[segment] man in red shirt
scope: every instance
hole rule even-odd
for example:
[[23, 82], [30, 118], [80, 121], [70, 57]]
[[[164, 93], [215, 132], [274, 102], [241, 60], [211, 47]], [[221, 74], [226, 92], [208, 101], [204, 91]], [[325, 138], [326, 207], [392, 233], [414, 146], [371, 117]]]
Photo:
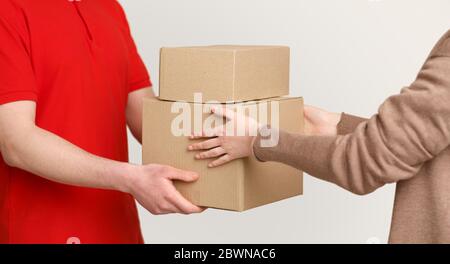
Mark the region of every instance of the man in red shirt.
[[141, 140], [141, 109], [143, 96], [152, 96], [149, 76], [133, 42], [125, 15], [117, 0], [1, 0], [0, 5], [0, 147], [2, 158], [0, 162], [0, 243], [63, 243], [70, 242], [93, 243], [143, 243], [134, 197], [144, 207], [154, 214], [175, 213], [196, 213], [202, 210], [185, 200], [174, 188], [171, 180], [195, 181], [199, 175], [161, 165], [136, 166], [128, 163], [126, 124], [137, 139]]

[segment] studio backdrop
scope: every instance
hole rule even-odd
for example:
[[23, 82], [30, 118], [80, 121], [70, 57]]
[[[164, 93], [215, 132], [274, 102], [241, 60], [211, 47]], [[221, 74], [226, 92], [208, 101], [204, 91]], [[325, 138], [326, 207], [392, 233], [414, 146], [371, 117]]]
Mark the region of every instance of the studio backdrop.
[[[152, 77], [155, 92], [158, 92], [159, 49], [164, 46], [180, 46], [226, 44], [288, 45], [291, 49], [291, 95], [304, 97], [306, 104], [317, 106], [333, 111], [350, 113], [370, 118], [386, 97], [398, 92], [413, 81], [433, 45], [449, 26], [450, 1], [446, 0], [205, 0], [154, 0], [150, 1], [120, 0], [127, 14], [136, 43]], [[388, 185], [367, 196], [357, 196], [330, 184], [305, 175], [304, 184], [304, 195], [241, 213], [216, 210], [211, 209], [199, 215], [185, 216], [180, 215], [154, 216], [140, 207], [140, 219], [145, 241], [149, 243], [387, 243], [395, 189], [395, 185]], [[141, 163], [141, 146], [129, 135], [129, 154], [131, 163]]]

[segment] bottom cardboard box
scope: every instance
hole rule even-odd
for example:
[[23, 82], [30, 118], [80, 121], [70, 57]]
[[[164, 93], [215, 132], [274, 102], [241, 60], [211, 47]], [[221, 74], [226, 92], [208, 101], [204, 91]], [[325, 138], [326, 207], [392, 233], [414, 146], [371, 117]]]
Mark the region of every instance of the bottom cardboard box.
[[[144, 100], [143, 125], [143, 163], [148, 164], [152, 163], [169, 165], [181, 169], [193, 171], [200, 173], [200, 179], [193, 183], [176, 182], [175, 185], [182, 195], [195, 204], [200, 206], [237, 211], [242, 211], [302, 194], [303, 190], [303, 173], [286, 165], [272, 162], [261, 162], [252, 157], [233, 161], [223, 166], [215, 168], [207, 168], [208, 161], [194, 159], [194, 153], [187, 151], [188, 145], [194, 142], [187, 137], [199, 125], [203, 127], [208, 123], [213, 124], [209, 110], [211, 105], [196, 103], [165, 101], [152, 98]], [[271, 124], [277, 123], [280, 128], [288, 132], [303, 133], [303, 98], [285, 97], [279, 97], [260, 101], [237, 103], [233, 105], [256, 110], [260, 122]], [[249, 110], [245, 113], [250, 114], [252, 110]]]

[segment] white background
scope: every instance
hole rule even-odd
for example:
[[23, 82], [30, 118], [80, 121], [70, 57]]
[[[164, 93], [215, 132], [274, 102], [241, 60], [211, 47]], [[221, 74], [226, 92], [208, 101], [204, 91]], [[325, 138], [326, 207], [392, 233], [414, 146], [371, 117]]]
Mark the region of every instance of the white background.
[[[158, 87], [159, 48], [163, 46], [175, 46], [225, 44], [276, 44], [291, 46], [291, 95], [304, 96], [307, 104], [315, 105], [334, 111], [343, 111], [367, 117], [373, 114], [386, 97], [399, 92], [400, 88], [412, 82], [433, 45], [449, 27], [450, 0], [384, 0], [378, 1], [356, 0], [157, 0], [148, 1], [121, 0], [128, 17], [139, 50], [152, 76], [155, 88]], [[395, 189], [394, 185], [387, 186], [370, 195], [362, 197], [353, 195], [328, 183], [306, 176], [303, 196], [241, 213], [209, 210], [200, 215], [188, 216], [173, 215], [167, 216], [153, 216], [140, 207], [140, 219], [146, 243], [346, 243], [387, 242]], [[130, 162], [141, 164], [141, 147], [130, 137]]]

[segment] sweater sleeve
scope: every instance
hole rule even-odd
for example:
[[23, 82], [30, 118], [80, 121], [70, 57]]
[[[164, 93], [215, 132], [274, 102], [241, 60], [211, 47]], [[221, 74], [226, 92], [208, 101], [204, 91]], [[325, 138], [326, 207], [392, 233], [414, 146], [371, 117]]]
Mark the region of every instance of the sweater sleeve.
[[409, 88], [404, 88], [400, 94], [388, 98], [380, 107], [378, 113], [367, 121], [360, 124], [351, 134], [334, 136], [313, 136], [297, 135], [279, 131], [279, 143], [274, 147], [266, 148], [260, 147], [261, 137], [257, 138], [254, 145], [254, 153], [260, 160], [282, 162], [302, 170], [320, 179], [334, 183], [356, 194], [367, 194], [386, 184], [408, 179], [416, 175], [426, 161], [432, 159], [449, 146], [450, 142], [450, 50], [438, 50], [442, 53], [438, 56], [431, 56], [424, 65], [415, 82]]
[[356, 128], [358, 125], [366, 121], [367, 121], [367, 119], [359, 117], [345, 113], [342, 113], [341, 118], [337, 126], [337, 134], [340, 135], [344, 135], [352, 133]]

